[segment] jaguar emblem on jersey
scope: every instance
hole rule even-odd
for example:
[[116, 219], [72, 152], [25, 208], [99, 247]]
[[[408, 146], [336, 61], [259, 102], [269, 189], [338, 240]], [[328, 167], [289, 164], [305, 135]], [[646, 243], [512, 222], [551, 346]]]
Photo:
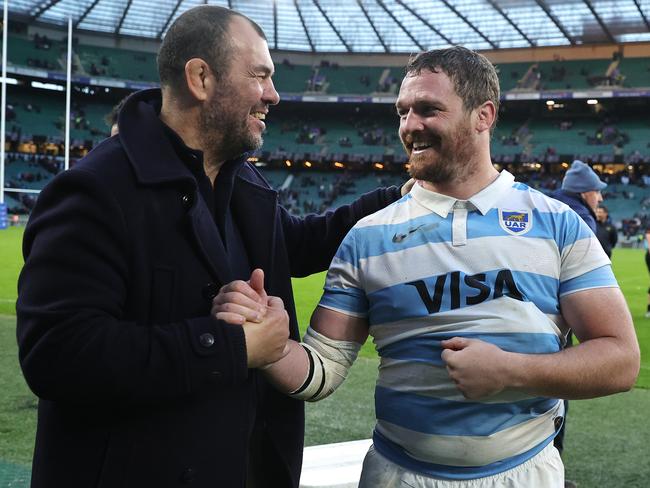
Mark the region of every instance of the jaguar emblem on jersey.
[[501, 227], [507, 232], [513, 235], [522, 235], [530, 231], [532, 227], [532, 212], [528, 211], [508, 211], [499, 209], [499, 222]]

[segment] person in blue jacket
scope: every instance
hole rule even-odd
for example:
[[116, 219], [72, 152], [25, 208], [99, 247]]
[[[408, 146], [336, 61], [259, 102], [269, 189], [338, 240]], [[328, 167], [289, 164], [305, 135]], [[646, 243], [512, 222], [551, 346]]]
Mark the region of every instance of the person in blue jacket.
[[[304, 422], [303, 403], [275, 391], [258, 371], [284, 355], [288, 338], [300, 339], [290, 278], [325, 270], [346, 233], [358, 219], [396, 201], [402, 195], [398, 187], [376, 190], [335, 211], [298, 219], [278, 205], [278, 195], [247, 160], [249, 152], [260, 147], [269, 109], [280, 101], [272, 81], [274, 67], [262, 29], [245, 16], [221, 7], [205, 5], [186, 11], [171, 25], [157, 56], [161, 88], [135, 92], [125, 103], [118, 117], [119, 134], [103, 141], [72, 169], [59, 175], [42, 191], [24, 234], [25, 265], [18, 282], [17, 331], [20, 363], [27, 383], [39, 398], [37, 431], [32, 473], [32, 488], [145, 487], [298, 487], [303, 446]], [[226, 324], [211, 313], [212, 300], [225, 284], [248, 279], [262, 283], [274, 298], [260, 306], [260, 319], [241, 325]]]
[[597, 230], [596, 221], [596, 213], [599, 203], [603, 201], [602, 190], [608, 185], [602, 181], [591, 167], [585, 163], [579, 160], [575, 160], [565, 174], [562, 182], [561, 189], [554, 192], [551, 196], [556, 199], [566, 204], [580, 216], [595, 234]]

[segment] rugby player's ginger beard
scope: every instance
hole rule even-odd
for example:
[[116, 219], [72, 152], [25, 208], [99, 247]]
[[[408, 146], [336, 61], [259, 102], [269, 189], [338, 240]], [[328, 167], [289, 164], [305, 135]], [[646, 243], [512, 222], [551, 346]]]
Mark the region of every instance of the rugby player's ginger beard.
[[469, 180], [478, 170], [476, 159], [478, 151], [472, 143], [474, 133], [468, 121], [464, 121], [454, 130], [450, 131], [452, 135], [440, 135], [431, 131], [427, 131], [432, 144], [430, 151], [435, 151], [433, 158], [427, 151], [420, 155], [414, 155], [412, 151], [412, 136], [408, 135], [406, 141], [402, 141], [406, 151], [410, 151], [409, 164], [409, 175], [416, 180], [428, 181], [434, 185], [461, 184]]

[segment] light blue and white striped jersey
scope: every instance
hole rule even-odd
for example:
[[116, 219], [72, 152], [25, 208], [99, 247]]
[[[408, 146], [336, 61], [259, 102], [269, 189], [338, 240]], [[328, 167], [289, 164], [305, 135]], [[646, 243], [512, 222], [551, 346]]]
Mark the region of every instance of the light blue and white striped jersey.
[[527, 461], [551, 442], [556, 432], [555, 419], [564, 415], [561, 400], [535, 397], [511, 389], [478, 401], [465, 399], [450, 379], [441, 359], [440, 341], [454, 337], [477, 338], [494, 344], [505, 350], [523, 353], [553, 353], [560, 350], [567, 330], [560, 313], [559, 297], [584, 289], [617, 286], [609, 261], [593, 233], [578, 216], [564, 204], [518, 182], [505, 170], [491, 185], [464, 202], [415, 186], [409, 194], [388, 207], [359, 221], [345, 238], [331, 264], [320, 306], [366, 319], [381, 360], [375, 394], [377, 422], [374, 433], [375, 448], [387, 458], [408, 469], [444, 479], [473, 479], [497, 474]]

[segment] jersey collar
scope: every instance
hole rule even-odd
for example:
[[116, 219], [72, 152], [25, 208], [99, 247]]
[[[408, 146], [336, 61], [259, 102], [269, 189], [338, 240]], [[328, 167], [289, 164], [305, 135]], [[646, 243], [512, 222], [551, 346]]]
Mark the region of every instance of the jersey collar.
[[468, 207], [479, 211], [483, 215], [496, 206], [496, 202], [503, 196], [505, 190], [511, 187], [514, 181], [514, 176], [506, 170], [502, 170], [498, 177], [490, 184], [467, 200], [459, 200], [455, 198], [428, 190], [418, 184], [414, 185], [410, 195], [420, 204], [437, 214], [442, 218], [446, 218], [453, 208], [457, 201], [462, 202], [469, 202]]

